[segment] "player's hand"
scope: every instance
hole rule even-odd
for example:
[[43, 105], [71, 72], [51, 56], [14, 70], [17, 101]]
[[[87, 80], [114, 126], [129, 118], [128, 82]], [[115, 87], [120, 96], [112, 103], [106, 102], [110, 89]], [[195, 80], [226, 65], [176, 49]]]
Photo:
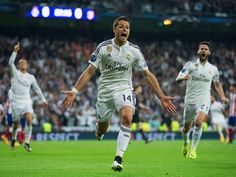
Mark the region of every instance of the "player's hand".
[[165, 96], [160, 99], [160, 100], [162, 104], [168, 112], [174, 112], [175, 114], [176, 110], [176, 109], [175, 105], [170, 101], [176, 97], [169, 96]]
[[229, 99], [225, 97], [224, 97], [222, 98], [221, 99], [222, 103], [227, 104], [229, 101]]
[[76, 94], [72, 91], [60, 91], [64, 94], [66, 94], [66, 96], [62, 103], [61, 104], [62, 107], [65, 108], [71, 107], [74, 100], [76, 96]]
[[14, 52], [16, 52], [17, 53], [20, 49], [20, 43], [18, 41], [17, 43], [14, 47]]
[[47, 109], [48, 107], [48, 102], [43, 102], [42, 106], [43, 106], [44, 109]]

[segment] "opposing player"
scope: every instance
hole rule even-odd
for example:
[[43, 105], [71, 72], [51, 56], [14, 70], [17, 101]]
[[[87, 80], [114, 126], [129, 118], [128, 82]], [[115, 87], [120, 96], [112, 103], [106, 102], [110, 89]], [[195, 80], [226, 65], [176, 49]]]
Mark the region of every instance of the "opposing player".
[[214, 96], [211, 96], [211, 103], [210, 107], [211, 119], [212, 124], [214, 129], [217, 129], [219, 134], [220, 140], [221, 142], [225, 142], [225, 140], [229, 138], [228, 137], [226, 134], [226, 139], [223, 132], [223, 131], [226, 132], [227, 135], [228, 133], [227, 134], [228, 129], [227, 122], [224, 115], [225, 109], [225, 104], [220, 103], [222, 102], [216, 101], [216, 100]]
[[[196, 150], [202, 134], [202, 125], [203, 121], [207, 119], [208, 114], [210, 106], [210, 93], [212, 80], [216, 91], [221, 99], [222, 103], [227, 103], [228, 99], [226, 98], [222, 87], [219, 80], [219, 73], [217, 67], [208, 62], [208, 59], [211, 54], [211, 46], [210, 42], [204, 41], [200, 42], [197, 53], [199, 57], [196, 61], [187, 62], [183, 68], [180, 72], [176, 79], [176, 81], [186, 80], [186, 87], [184, 111], [183, 116], [184, 126], [182, 129], [182, 133], [184, 141], [183, 149], [183, 154], [186, 158], [189, 154], [189, 158], [196, 159], [197, 155]], [[189, 134], [193, 123], [194, 123], [192, 138], [192, 143], [190, 148]]]
[[144, 104], [140, 102], [139, 98], [142, 93], [142, 86], [140, 85], [136, 85], [134, 88], [134, 92], [136, 97], [135, 102], [136, 100], [135, 107], [135, 112], [133, 116], [132, 123], [136, 123], [137, 125], [137, 130], [141, 135], [146, 144], [152, 141], [152, 139], [149, 139], [144, 133], [142, 127], [142, 121], [141, 123], [140, 118], [139, 111], [142, 110], [149, 112], [149, 113], [153, 111], [148, 107], [144, 105]]
[[17, 129], [21, 118], [23, 115], [26, 119], [26, 123], [27, 125], [25, 131], [26, 136], [25, 137], [24, 147], [27, 151], [31, 152], [32, 150], [29, 144], [32, 132], [32, 116], [33, 112], [31, 96], [30, 95], [30, 91], [31, 87], [33, 88], [35, 92], [39, 95], [42, 101], [44, 106], [47, 107], [48, 104], [41, 90], [38, 85], [36, 80], [35, 77], [27, 72], [28, 66], [28, 64], [25, 58], [21, 58], [18, 62], [18, 71], [14, 63], [17, 53], [20, 49], [20, 45], [19, 42], [14, 46], [14, 50], [11, 56], [9, 61], [9, 65], [11, 70], [11, 80], [12, 102], [12, 111], [13, 125], [12, 136], [11, 149], [14, 149], [16, 140], [17, 138]]
[[229, 139], [229, 143], [233, 143], [234, 135], [234, 134], [236, 130], [236, 83], [230, 85], [230, 102], [229, 119], [228, 124], [229, 128], [228, 126]]
[[113, 30], [115, 38], [101, 42], [92, 54], [89, 61], [90, 64], [84, 72], [82, 73], [77, 82], [71, 91], [64, 91], [66, 96], [62, 103], [62, 107], [66, 108], [70, 106], [78, 93], [87, 83], [97, 68], [100, 69], [101, 74], [98, 86], [98, 95], [96, 107], [97, 109], [97, 116], [98, 120], [96, 126], [96, 138], [100, 141], [108, 130], [110, 119], [116, 110], [119, 114], [121, 125], [117, 140], [117, 145], [115, 158], [111, 168], [115, 171], [122, 171], [123, 168], [122, 163], [122, 157], [128, 146], [130, 138], [132, 118], [134, 111], [134, 105], [132, 79], [131, 81], [133, 67], [141, 71], [155, 93], [160, 99], [162, 104], [169, 112], [176, 112], [176, 107], [172, 104], [171, 100], [174, 97], [165, 96], [160, 87], [156, 78], [149, 70], [143, 55], [140, 50], [139, 47], [129, 42], [128, 39], [130, 32], [130, 22], [127, 17], [121, 16], [114, 21], [113, 26]]

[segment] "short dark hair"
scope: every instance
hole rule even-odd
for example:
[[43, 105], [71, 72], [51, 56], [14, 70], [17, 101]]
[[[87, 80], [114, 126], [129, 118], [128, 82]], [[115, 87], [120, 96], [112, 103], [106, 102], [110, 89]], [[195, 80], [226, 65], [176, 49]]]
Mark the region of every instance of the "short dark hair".
[[199, 47], [201, 45], [207, 45], [209, 48], [211, 52], [211, 43], [208, 41], [202, 41], [199, 43]]
[[122, 21], [127, 21], [130, 25], [130, 21], [128, 17], [124, 16], [119, 16], [121, 17], [116, 18], [113, 23], [113, 29], [117, 27], [119, 22], [119, 21], [124, 20]]

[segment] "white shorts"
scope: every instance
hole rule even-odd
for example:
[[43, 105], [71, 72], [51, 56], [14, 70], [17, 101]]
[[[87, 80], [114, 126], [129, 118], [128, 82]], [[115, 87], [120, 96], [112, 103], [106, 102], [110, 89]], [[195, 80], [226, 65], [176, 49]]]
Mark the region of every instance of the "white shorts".
[[15, 122], [19, 121], [22, 116], [26, 113], [30, 113], [34, 114], [33, 113], [32, 103], [30, 102], [24, 102], [12, 101], [12, 118], [13, 122]]
[[196, 115], [198, 112], [202, 112], [207, 115], [208, 115], [209, 110], [210, 106], [210, 103], [204, 103], [200, 104], [185, 104], [184, 108], [183, 121], [185, 123], [186, 123], [190, 122], [194, 120]]
[[125, 106], [129, 106], [133, 108], [133, 114], [135, 109], [134, 106], [134, 100], [135, 100], [133, 92], [130, 90], [123, 90], [125, 91], [121, 91], [118, 93], [114, 94], [114, 96], [110, 99], [106, 101], [97, 101], [96, 107], [97, 111], [97, 117], [99, 121], [104, 122], [108, 121], [113, 115], [115, 112], [115, 111], [119, 112], [119, 110]]
[[216, 116], [212, 117], [212, 124], [215, 125], [219, 125], [224, 128], [228, 128], [227, 124], [227, 120], [225, 119], [223, 115], [218, 115], [220, 116]]

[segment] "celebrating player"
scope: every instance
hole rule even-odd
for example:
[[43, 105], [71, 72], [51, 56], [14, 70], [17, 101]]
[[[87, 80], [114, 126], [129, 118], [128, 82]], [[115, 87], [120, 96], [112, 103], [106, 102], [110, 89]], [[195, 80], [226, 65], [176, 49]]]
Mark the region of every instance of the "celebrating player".
[[176, 107], [172, 104], [171, 100], [174, 97], [165, 96], [160, 87], [156, 78], [149, 70], [143, 55], [140, 50], [139, 47], [129, 42], [128, 39], [130, 32], [130, 21], [127, 17], [121, 16], [114, 21], [113, 26], [114, 38], [100, 43], [96, 49], [92, 54], [89, 61], [90, 64], [87, 68], [81, 75], [72, 90], [63, 92], [66, 96], [62, 103], [62, 107], [66, 108], [70, 106], [78, 93], [86, 84], [90, 79], [95, 70], [99, 67], [101, 74], [98, 87], [98, 95], [96, 107], [97, 109], [97, 116], [98, 120], [96, 126], [96, 136], [98, 140], [102, 140], [103, 136], [108, 130], [110, 119], [115, 111], [117, 111], [121, 120], [121, 127], [118, 135], [116, 153], [112, 168], [115, 171], [122, 171], [123, 168], [122, 163], [122, 157], [128, 146], [130, 138], [132, 118], [135, 110], [134, 108], [133, 89], [131, 77], [132, 77], [132, 67], [136, 68], [141, 71], [155, 93], [160, 99], [162, 104], [169, 112], [176, 112]]
[[16, 68], [15, 64], [14, 64], [17, 53], [20, 49], [20, 45], [19, 42], [14, 46], [14, 50], [11, 56], [9, 61], [9, 65], [11, 70], [11, 84], [12, 98], [11, 102], [12, 106], [13, 126], [12, 135], [11, 149], [14, 149], [15, 143], [17, 136], [17, 130], [19, 122], [22, 116], [24, 115], [25, 116], [27, 125], [25, 131], [26, 135], [25, 138], [24, 147], [27, 151], [31, 152], [32, 150], [29, 144], [32, 132], [32, 116], [33, 112], [32, 103], [30, 92], [31, 85], [34, 90], [40, 97], [42, 101], [44, 106], [47, 107], [48, 104], [41, 90], [38, 85], [36, 80], [35, 77], [27, 72], [28, 66], [28, 64], [25, 58], [21, 58], [18, 63], [18, 71]]
[[[200, 42], [197, 54], [200, 58], [194, 61], [187, 62], [183, 68], [180, 72], [176, 79], [176, 81], [186, 80], [186, 87], [184, 111], [183, 117], [184, 121], [184, 128], [183, 126], [182, 131], [184, 142], [183, 149], [183, 154], [186, 158], [189, 153], [189, 158], [196, 159], [197, 155], [196, 150], [202, 134], [202, 125], [203, 121], [207, 119], [208, 114], [210, 106], [210, 93], [211, 85], [212, 81], [217, 92], [223, 103], [227, 103], [228, 99], [226, 98], [222, 87], [219, 81], [219, 73], [217, 67], [208, 62], [208, 59], [211, 54], [211, 46], [210, 42], [204, 41]], [[194, 123], [192, 138], [192, 143], [190, 148], [189, 140], [189, 133], [193, 123]]]
[[217, 129], [220, 137], [220, 141], [223, 142], [226, 140], [224, 139], [228, 139], [228, 136], [224, 137], [223, 130], [228, 134], [228, 129], [227, 122], [224, 115], [225, 109], [225, 105], [218, 101], [217, 102], [214, 96], [211, 96], [211, 102], [210, 109], [211, 117], [211, 121], [213, 125], [213, 128]]

